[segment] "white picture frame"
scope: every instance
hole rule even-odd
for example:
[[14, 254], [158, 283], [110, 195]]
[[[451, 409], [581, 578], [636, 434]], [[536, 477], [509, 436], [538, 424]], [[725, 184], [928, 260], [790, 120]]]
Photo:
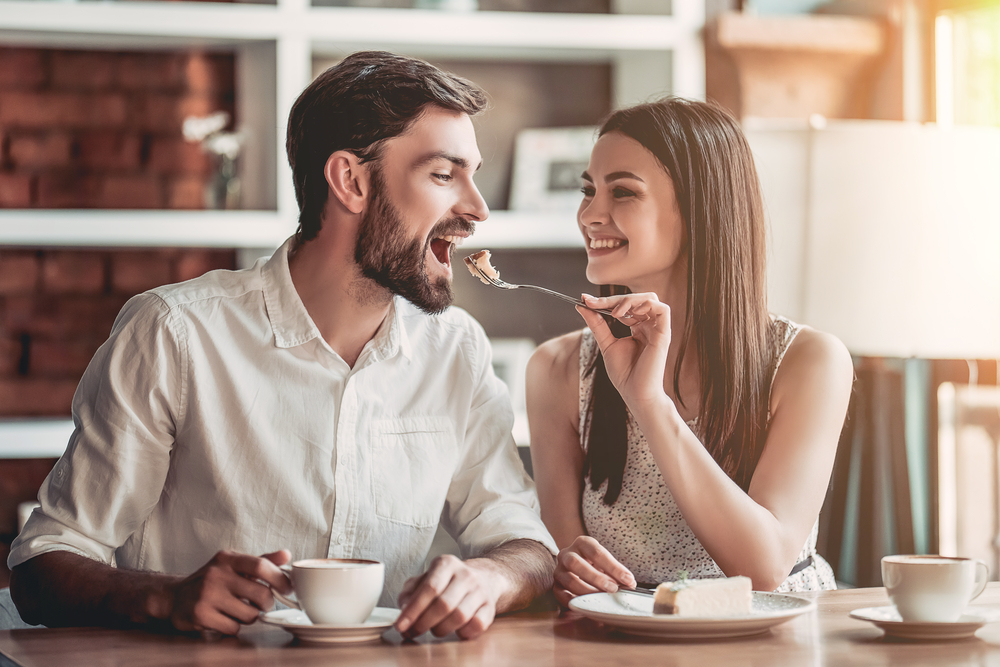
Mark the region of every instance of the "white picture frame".
[[517, 211], [573, 211], [577, 209], [581, 200], [582, 173], [586, 168], [596, 139], [598, 127], [586, 127], [525, 129], [518, 133], [515, 144], [514, 164], [509, 209]]

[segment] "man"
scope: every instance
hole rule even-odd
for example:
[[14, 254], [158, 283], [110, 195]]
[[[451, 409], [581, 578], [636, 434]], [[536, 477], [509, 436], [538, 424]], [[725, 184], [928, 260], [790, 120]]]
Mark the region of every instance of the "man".
[[[300, 229], [271, 259], [243, 272], [212, 272], [190, 282], [154, 289], [129, 301], [83, 378], [74, 400], [75, 434], [38, 495], [41, 504], [11, 548], [11, 595], [26, 622], [50, 625], [170, 624], [180, 630], [212, 630], [231, 634], [273, 605], [271, 589], [287, 593], [290, 585], [277, 566], [295, 558], [344, 557], [380, 560], [388, 566], [381, 604], [401, 604], [397, 630], [412, 637], [427, 631], [473, 638], [488, 627], [496, 613], [521, 607], [550, 586], [555, 546], [539, 518], [534, 489], [522, 470], [509, 434], [513, 416], [504, 387], [492, 373], [488, 340], [465, 311], [450, 309], [453, 249], [489, 212], [472, 179], [481, 161], [470, 116], [485, 107], [485, 95], [474, 85], [419, 61], [378, 51], [354, 54], [316, 79], [302, 94], [290, 113], [287, 144], [300, 210]], [[422, 569], [439, 521], [456, 539], [467, 561], [444, 555]]]

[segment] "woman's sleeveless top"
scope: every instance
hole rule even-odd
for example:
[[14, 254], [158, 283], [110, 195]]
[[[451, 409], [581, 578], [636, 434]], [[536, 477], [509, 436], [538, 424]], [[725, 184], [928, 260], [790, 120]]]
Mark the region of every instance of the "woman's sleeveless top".
[[[709, 578], [725, 576], [689, 527], [676, 504], [633, 417], [628, 413], [628, 450], [621, 492], [616, 502], [611, 505], [604, 504], [607, 480], [596, 490], [591, 489], [590, 479], [585, 480], [582, 498], [582, 512], [586, 530], [631, 571], [639, 582], [655, 584], [680, 579], [685, 572], [689, 578]], [[828, 563], [816, 553], [818, 520], [799, 555], [796, 569], [776, 591], [783, 592], [836, 589], [834, 575]], [[594, 374], [587, 372], [599, 351], [590, 329], [584, 329], [581, 343], [579, 403], [582, 447], [586, 450], [586, 435], [589, 425], [588, 408], [592, 394]], [[776, 352], [772, 380], [788, 347], [801, 327], [782, 317], [772, 317], [772, 323]], [[704, 437], [695, 420], [688, 424], [700, 439]]]

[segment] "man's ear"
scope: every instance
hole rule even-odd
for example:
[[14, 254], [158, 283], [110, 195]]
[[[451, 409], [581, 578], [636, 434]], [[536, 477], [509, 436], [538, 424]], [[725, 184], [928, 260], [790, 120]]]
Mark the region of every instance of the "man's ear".
[[332, 193], [346, 209], [355, 214], [360, 214], [364, 209], [368, 193], [368, 171], [351, 151], [341, 150], [331, 154], [324, 167], [324, 176]]

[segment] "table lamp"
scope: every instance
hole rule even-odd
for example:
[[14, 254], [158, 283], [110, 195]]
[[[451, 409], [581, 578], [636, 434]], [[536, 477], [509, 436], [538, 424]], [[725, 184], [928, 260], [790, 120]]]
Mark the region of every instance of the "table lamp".
[[[746, 130], [757, 161], [771, 227], [769, 297], [771, 310], [839, 337], [859, 361], [850, 414], [841, 443], [831, 494], [834, 533], [856, 513], [855, 584], [880, 585], [878, 562], [883, 553], [915, 551], [904, 420], [903, 377], [880, 361], [885, 358], [979, 359], [1000, 357], [1000, 128], [950, 126], [887, 121], [853, 120], [827, 121], [816, 116], [807, 122], [745, 119]], [[847, 496], [849, 487], [858, 489], [853, 499]]]

